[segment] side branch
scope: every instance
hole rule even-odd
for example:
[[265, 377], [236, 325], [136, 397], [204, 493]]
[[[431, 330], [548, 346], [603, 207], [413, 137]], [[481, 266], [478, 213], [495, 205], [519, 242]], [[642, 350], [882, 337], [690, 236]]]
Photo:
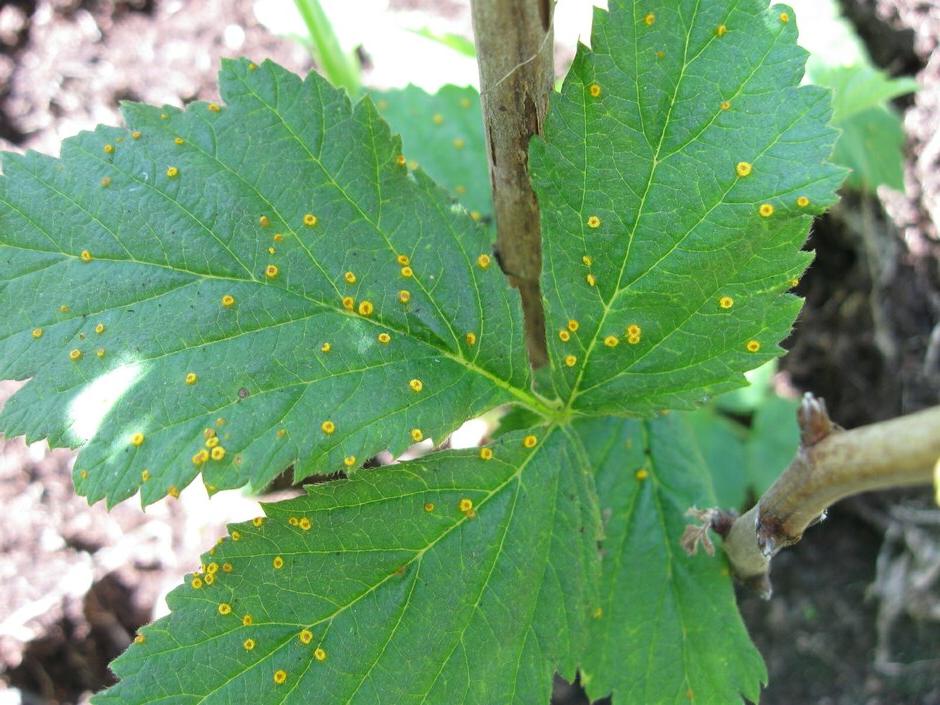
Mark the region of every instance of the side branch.
[[[776, 552], [799, 541], [807, 527], [823, 518], [828, 507], [839, 499], [869, 490], [931, 483], [935, 466], [940, 458], [940, 406], [894, 419], [846, 431], [833, 424], [829, 418], [823, 401], [806, 394], [798, 413], [802, 444], [788, 467], [751, 510], [734, 520], [728, 529], [728, 514], [716, 511], [708, 517], [708, 523], [725, 537], [724, 548], [736, 576], [743, 581], [764, 587], [765, 593], [769, 594], [769, 562]], [[699, 528], [689, 527], [686, 549], [692, 551]]]
[[472, 0], [472, 17], [480, 75], [481, 95], [500, 262], [512, 285], [519, 289], [525, 318], [527, 348], [532, 365], [538, 368], [547, 362], [544, 314], [539, 283], [541, 268], [540, 222], [538, 205], [528, 177], [528, 145], [532, 135], [541, 133], [554, 77], [553, 55], [552, 0]]

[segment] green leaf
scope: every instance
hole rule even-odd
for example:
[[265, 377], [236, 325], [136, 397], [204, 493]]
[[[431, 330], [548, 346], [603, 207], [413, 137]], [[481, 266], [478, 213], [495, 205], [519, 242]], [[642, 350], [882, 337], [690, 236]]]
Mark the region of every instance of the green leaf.
[[678, 415], [650, 421], [595, 419], [576, 425], [593, 463], [605, 530], [600, 601], [594, 615], [589, 646], [581, 666], [582, 682], [592, 700], [613, 693], [613, 705], [653, 705], [691, 702], [724, 705], [740, 702], [740, 694], [757, 703], [761, 683], [768, 679], [764, 663], [749, 638], [737, 610], [728, 569], [720, 558], [684, 555], [678, 544], [687, 520], [683, 513], [692, 505], [709, 506], [715, 502], [694, 441]]
[[755, 410], [750, 420], [750, 426], [746, 426], [726, 416], [715, 406], [708, 406], [685, 414], [710, 474], [714, 487], [718, 505], [724, 508], [742, 509], [748, 492], [755, 497], [762, 496], [794, 458], [799, 444], [799, 431], [796, 420], [797, 401], [772, 395], [764, 399]]
[[773, 379], [778, 367], [776, 360], [771, 360], [760, 367], [746, 373], [748, 385], [722, 394], [714, 399], [715, 406], [722, 411], [732, 414], [743, 415], [749, 415], [764, 402], [766, 398], [774, 393], [773, 384]]
[[746, 448], [747, 458], [747, 471], [749, 483], [756, 496], [761, 496], [777, 478], [793, 459], [799, 446], [800, 436], [797, 418], [798, 401], [773, 395], [769, 397], [756, 410], [752, 420]]
[[[112, 664], [121, 682], [93, 700], [98, 704], [177, 703], [332, 704], [396, 703], [534, 704], [548, 702], [554, 669], [573, 679], [589, 620], [587, 606], [597, 599], [592, 587], [598, 565], [595, 543], [600, 526], [590, 474], [574, 433], [556, 427], [536, 430], [540, 442], [532, 451], [524, 446], [522, 433], [507, 435], [491, 447], [495, 457], [483, 461], [478, 450], [442, 452], [393, 467], [361, 472], [351, 479], [310, 487], [306, 497], [264, 506], [268, 519], [260, 526], [241, 524], [205, 559], [207, 572], [214, 571], [213, 585], [179, 587], [167, 598], [173, 613], [143, 630], [144, 640]], [[458, 507], [465, 498], [473, 502], [472, 516]], [[285, 672], [285, 683], [275, 685], [276, 672]]]
[[711, 405], [686, 413], [686, 420], [694, 436], [713, 485], [717, 506], [729, 509], [738, 509], [743, 506], [750, 486], [749, 479], [746, 446], [749, 431], [744, 426], [726, 417]]
[[519, 406], [512, 406], [503, 414], [499, 417], [496, 429], [491, 433], [491, 437], [495, 438], [508, 433], [528, 428], [539, 424], [541, 420], [537, 414], [527, 407]]
[[[187, 485], [201, 470], [210, 489], [264, 484], [291, 465], [296, 478], [356, 466], [385, 447], [399, 453], [418, 436], [442, 438], [468, 417], [511, 399], [531, 400], [518, 305], [496, 264], [478, 264], [490, 249], [480, 231], [422, 172], [410, 172], [400, 162], [401, 149], [367, 98], [356, 105], [314, 73], [304, 81], [271, 63], [256, 66], [244, 60], [224, 63], [219, 79], [224, 107], [197, 102], [184, 111], [132, 104], [123, 106], [129, 129], [103, 127], [64, 142], [59, 161], [39, 154], [5, 155], [0, 191], [0, 378], [33, 379], [3, 409], [1, 431], [83, 449], [75, 465], [76, 488], [91, 500], [118, 501], [140, 491], [146, 504]], [[191, 460], [204, 445], [204, 429], [216, 430], [225, 458], [198, 466]], [[399, 256], [408, 256], [413, 276], [404, 276]], [[346, 296], [354, 298], [355, 311], [343, 307]], [[336, 427], [332, 434], [320, 429], [327, 420]], [[268, 265], [277, 266], [276, 277], [265, 276]], [[421, 391], [413, 391], [409, 380], [421, 380]]]
[[894, 98], [917, 90], [918, 84], [914, 79], [905, 77], [894, 79], [872, 66], [864, 55], [855, 66], [827, 66], [815, 62], [811, 74], [812, 82], [833, 89], [833, 125], [841, 129], [833, 157], [834, 161], [853, 170], [846, 180], [851, 188], [873, 191], [881, 184], [903, 191], [903, 147], [905, 138], [901, 121], [888, 101]]
[[443, 86], [437, 93], [432, 95], [412, 84], [403, 89], [372, 92], [380, 112], [393, 131], [401, 134], [405, 153], [413, 168], [417, 165], [466, 207], [477, 220], [491, 217], [493, 208], [486, 156], [479, 94], [474, 87]]
[[684, 415], [695, 437], [710, 474], [719, 507], [742, 509], [748, 492], [757, 498], [764, 493], [793, 459], [799, 445], [799, 432], [796, 419], [798, 401], [777, 395], [773, 386], [773, 377], [777, 367], [775, 360], [747, 374], [750, 385], [721, 395], [710, 404]]
[[895, 79], [867, 64], [860, 64], [854, 66], [816, 67], [811, 76], [814, 83], [832, 89], [833, 93], [833, 124], [838, 125], [855, 115], [873, 107], [884, 106], [891, 99], [916, 91], [918, 87], [917, 80], [905, 77]]
[[903, 149], [905, 137], [901, 120], [892, 108], [881, 106], [861, 111], [840, 124], [842, 132], [836, 145], [834, 159], [852, 170], [846, 181], [847, 185], [855, 189], [873, 191], [882, 184], [899, 191], [904, 190], [903, 171]]
[[[542, 282], [555, 387], [568, 406], [581, 412], [648, 415], [662, 408], [688, 408], [705, 397], [744, 384], [742, 373], [781, 353], [777, 343], [787, 335], [802, 302], [785, 292], [808, 264], [812, 254], [800, 251], [813, 216], [832, 203], [844, 171], [827, 162], [836, 133], [825, 125], [830, 117], [829, 92], [814, 86], [799, 87], [807, 52], [796, 46], [796, 19], [780, 5], [770, 9], [760, 0], [662, 0], [640, 4], [611, 0], [609, 14], [596, 10], [590, 50], [580, 47], [561, 94], [553, 99], [542, 139], [534, 141], [529, 157], [541, 211], [544, 249]], [[740, 161], [753, 165], [749, 176], [737, 175]], [[759, 215], [763, 203], [774, 207], [769, 218]], [[719, 305], [724, 296], [734, 300], [730, 309]], [[566, 343], [568, 321], [578, 322]]]

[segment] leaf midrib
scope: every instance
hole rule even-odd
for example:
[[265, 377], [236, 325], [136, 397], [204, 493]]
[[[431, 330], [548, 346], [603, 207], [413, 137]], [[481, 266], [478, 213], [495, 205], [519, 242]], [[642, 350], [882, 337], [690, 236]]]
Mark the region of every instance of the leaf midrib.
[[[659, 340], [634, 359], [624, 368], [612, 375], [587, 387], [579, 388], [574, 396], [578, 397], [623, 376], [630, 374], [632, 369], [675, 335], [720, 291], [727, 285], [725, 283], [711, 289], [708, 295], [704, 296], [700, 305], [692, 310], [682, 321]], [[650, 273], [658, 264], [664, 260], [684, 242], [683, 238], [665, 253], [645, 272], [618, 290], [617, 296], [623, 295], [635, 284]], [[706, 211], [696, 223], [689, 228], [689, 235], [717, 208], [728, 203], [725, 199], [737, 184], [737, 178], [725, 191], [714, 205]], [[778, 143], [784, 134], [805, 116], [813, 108], [808, 108], [805, 112], [801, 113], [770, 143], [758, 153], [756, 159], [761, 157]], [[748, 258], [735, 269], [735, 273], [746, 269], [752, 260], [761, 254], [755, 249]], [[677, 371], [690, 368], [698, 363], [688, 363], [684, 366], [673, 368], [664, 371]], [[824, 181], [827, 177], [819, 177], [808, 184]], [[719, 352], [709, 360], [719, 356], [724, 352]]]
[[[566, 403], [566, 409], [570, 409], [579, 395], [579, 388], [613, 303], [618, 298], [620, 285], [638, 228], [643, 216], [647, 198], [655, 178], [660, 162], [658, 158], [667, 133], [671, 117], [688, 64], [688, 48], [701, 0], [697, 0], [685, 40], [682, 69], [676, 83], [656, 149], [652, 159], [652, 165], [648, 179], [637, 210], [637, 216], [628, 240], [627, 251], [621, 264], [616, 286], [609, 300], [603, 302], [603, 312], [585, 352], [583, 361]], [[643, 126], [642, 105], [639, 101], [639, 77], [640, 73], [639, 60], [637, 53], [638, 41], [635, 34], [636, 24], [637, 0], [634, 0], [633, 6], [634, 22], [634, 51], [636, 87], [638, 98], [637, 109]], [[583, 140], [587, 143], [587, 132]], [[641, 130], [646, 137], [645, 127]], [[587, 163], [585, 163], [585, 175], [587, 172]]]
[[[268, 112], [282, 125], [292, 139], [308, 156], [310, 161], [315, 165], [344, 200], [355, 209], [364, 220], [384, 242], [390, 254], [397, 255], [398, 253], [376, 221], [369, 216], [356, 200], [351, 197], [326, 167], [318, 156], [312, 152], [306, 143], [280, 113], [260, 95], [253, 88], [242, 76], [235, 74], [236, 78], [258, 102]], [[441, 309], [435, 297], [431, 296], [418, 275], [413, 272], [412, 279], [425, 294], [434, 307], [440, 320], [444, 322], [451, 334], [456, 346], [460, 348], [459, 338], [451, 322]], [[374, 140], [374, 114], [369, 116], [369, 128], [372, 141], [372, 154], [377, 176], [376, 187], [379, 191], [377, 201], [381, 210], [381, 180], [378, 176], [379, 171], [378, 158]], [[445, 220], [455, 240], [460, 242], [453, 230], [451, 221]], [[279, 76], [274, 78], [276, 90], [280, 88]], [[349, 118], [355, 117], [354, 109], [350, 109]], [[322, 98], [318, 101], [322, 111], [324, 103]], [[315, 79], [319, 93], [320, 83]], [[321, 118], [321, 126], [326, 124]]]
[[[616, 286], [609, 300], [604, 304], [600, 321], [585, 352], [584, 362], [572, 387], [564, 409], [571, 409], [578, 397], [627, 373], [637, 363], [658, 347], [665, 339], [646, 351], [626, 369], [611, 377], [584, 388], [580, 387], [590, 359], [596, 347], [607, 318], [614, 304], [631, 286], [648, 273], [683, 242], [684, 238], [677, 243], [645, 272], [625, 286], [621, 286], [624, 271], [629, 260], [630, 251], [643, 216], [646, 199], [653, 184], [658, 167], [671, 156], [680, 152], [697, 139], [714, 121], [714, 117], [690, 140], [661, 159], [658, 156], [663, 144], [669, 127], [671, 114], [687, 69], [707, 48], [715, 40], [713, 35], [691, 60], [687, 62], [688, 48], [701, 0], [697, 0], [686, 39], [682, 70], [676, 84], [653, 160], [653, 164], [629, 239], [627, 252], [622, 263]], [[761, 58], [731, 97], [736, 99], [763, 65], [783, 31], [779, 30]], [[686, 232], [686, 237], [716, 208], [725, 203], [725, 198], [737, 184], [737, 177], [715, 204]], [[781, 131], [757, 156], [762, 155], [779, 141], [785, 131]], [[804, 116], [805, 111], [790, 123], [790, 128]], [[737, 3], [727, 11], [729, 15], [737, 7]], [[680, 328], [676, 328], [668, 334], [668, 338]]]
[[[462, 356], [428, 341], [412, 335], [406, 330], [382, 320], [363, 317], [337, 306], [287, 288], [262, 282], [254, 278], [244, 279], [233, 276], [201, 273], [183, 269], [167, 264], [136, 259], [124, 260], [96, 256], [93, 261], [120, 263], [129, 261], [142, 266], [148, 266], [194, 277], [232, 281], [237, 283], [264, 287], [271, 286], [332, 313], [363, 321], [426, 345], [445, 357], [460, 364], [472, 373], [482, 376], [538, 413], [545, 415], [551, 413], [546, 405], [530, 393]], [[42, 178], [30, 168], [25, 170], [40, 184], [62, 198], [70, 202], [95, 221], [115, 239], [120, 240], [116, 232], [87, 207]], [[82, 152], [92, 159], [115, 169], [135, 182], [150, 190], [155, 191], [182, 208], [181, 204], [149, 182], [141, 180], [124, 169], [80, 147]], [[58, 244], [49, 231], [4, 198], [0, 202], [10, 207], [52, 242]], [[21, 245], [3, 242], [3, 246], [49, 254], [58, 254], [64, 257], [79, 260], [77, 256], [61, 251], [57, 252], [25, 247]], [[193, 217], [204, 229], [212, 230], [193, 215]], [[102, 309], [99, 313], [110, 309]]]
[[[511, 483], [521, 479], [521, 475], [535, 457], [539, 455], [552, 433], [559, 429], [556, 424], [547, 428], [544, 438], [540, 440], [539, 444], [519, 466], [503, 481], [486, 494], [477, 505], [478, 510], [482, 509], [489, 501]], [[327, 622], [331, 624], [336, 617], [379, 589], [397, 575], [394, 571], [328, 615], [310, 624], [296, 624], [295, 626], [312, 630]], [[292, 633], [260, 660], [251, 664], [248, 668], [240, 669], [224, 682], [200, 697], [194, 705], [201, 705], [206, 699], [226, 686], [236, 678], [264, 663], [297, 637]], [[465, 516], [458, 520], [404, 563], [402, 567], [408, 567], [422, 560], [425, 554], [452, 533], [471, 519]], [[198, 642], [166, 649], [151, 655], [161, 655], [183, 649], [191, 648], [203, 642]], [[492, 564], [498, 562], [499, 550]], [[486, 589], [487, 581], [483, 581], [482, 591]], [[157, 701], [145, 700], [142, 705]], [[493, 460], [506, 464], [497, 457]], [[451, 488], [441, 488], [449, 492]], [[391, 500], [397, 500], [395, 495]], [[448, 659], [443, 660], [444, 665]]]

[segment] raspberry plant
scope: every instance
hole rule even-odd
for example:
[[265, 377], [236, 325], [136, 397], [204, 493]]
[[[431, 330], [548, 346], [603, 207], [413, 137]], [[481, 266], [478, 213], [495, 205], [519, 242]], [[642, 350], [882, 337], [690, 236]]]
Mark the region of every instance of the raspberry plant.
[[[185, 110], [125, 104], [126, 128], [103, 127], [64, 142], [61, 157], [5, 155], [0, 183], [0, 235], [3, 377], [32, 380], [7, 403], [0, 420], [3, 432], [80, 449], [73, 475], [78, 493], [112, 505], [137, 493], [146, 506], [200, 478], [210, 492], [248, 485], [260, 489], [289, 467], [297, 480], [344, 469], [349, 477], [308, 487], [301, 498], [264, 506], [265, 516], [235, 527], [168, 598], [172, 613], [144, 629], [113, 667], [121, 682], [94, 699], [105, 703], [545, 703], [554, 673], [581, 679], [592, 699], [613, 693], [615, 704], [756, 700], [767, 673], [736, 612], [729, 573], [722, 563], [678, 551], [687, 506], [713, 504], [712, 489], [693, 437], [669, 409], [691, 409], [707, 397], [744, 384], [743, 373], [777, 356], [801, 305], [789, 290], [812, 258], [801, 250], [812, 218], [833, 203], [844, 171], [827, 162], [834, 142], [828, 92], [799, 84], [805, 61], [791, 10], [756, 0], [611, 1], [610, 13], [597, 11], [590, 50], [582, 46], [530, 152], [530, 171], [541, 209], [548, 365], [533, 375], [526, 356], [521, 306], [497, 265], [486, 229], [452, 198], [466, 191], [485, 216], [490, 202], [470, 161], [464, 184], [442, 157], [436, 167], [450, 194], [407, 158], [407, 148], [478, 108], [465, 90], [427, 98], [447, 107], [404, 118], [405, 149], [367, 96], [354, 104], [315, 73], [302, 80], [270, 62], [227, 61], [220, 70], [221, 103], [194, 103]], [[503, 405], [515, 406], [512, 425], [479, 450], [444, 450], [390, 467], [360, 471], [362, 462], [386, 448], [397, 454], [423, 438], [443, 439], [466, 419]], [[394, 117], [416, 103], [406, 92], [375, 98]], [[483, 144], [478, 124], [466, 123], [449, 148]]]

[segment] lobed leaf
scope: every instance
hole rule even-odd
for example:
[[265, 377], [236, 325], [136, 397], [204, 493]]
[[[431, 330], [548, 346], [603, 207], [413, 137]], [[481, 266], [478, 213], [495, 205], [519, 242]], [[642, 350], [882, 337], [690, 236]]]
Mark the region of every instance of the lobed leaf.
[[112, 665], [122, 681], [93, 700], [99, 704], [218, 703], [420, 704], [425, 703], [547, 703], [555, 668], [573, 679], [579, 651], [583, 648], [597, 565], [595, 542], [600, 528], [591, 475], [575, 435], [566, 429], [553, 427], [537, 429], [534, 449], [521, 432], [506, 435], [489, 448], [494, 457], [484, 461], [478, 450], [437, 452], [422, 459], [308, 488], [308, 496], [264, 507], [268, 518], [232, 527], [231, 535], [206, 556], [203, 571], [168, 596], [172, 614], [143, 629], [140, 640]]
[[[677, 417], [644, 422], [587, 416], [652, 415], [663, 407], [683, 408], [744, 382], [742, 373], [775, 356], [801, 305], [787, 290], [811, 260], [801, 248], [812, 216], [832, 203], [844, 170], [827, 163], [834, 141], [827, 91], [799, 85], [805, 59], [790, 9], [756, 0], [612, 0], [610, 13], [596, 13], [592, 50], [582, 48], [529, 156], [543, 225], [543, 282], [552, 366], [545, 375], [560, 404], [533, 396], [518, 306], [490, 252], [486, 233], [427, 174], [484, 216], [490, 209], [478, 106], [470, 89], [382, 94], [383, 110], [405, 135], [406, 155], [368, 98], [354, 105], [315, 74], [303, 81], [271, 63], [226, 62], [219, 81], [225, 106], [197, 103], [184, 110], [126, 105], [128, 129], [102, 128], [65, 142], [61, 158], [6, 156], [0, 195], [0, 378], [31, 379], [0, 414], [2, 431], [82, 448], [74, 473], [79, 493], [113, 503], [139, 491], [145, 504], [185, 486], [201, 471], [209, 489], [264, 484], [291, 465], [297, 478], [356, 466], [384, 447], [398, 452], [417, 439], [443, 436], [466, 418], [507, 402], [521, 403], [486, 450], [452, 451], [309, 488], [306, 496], [265, 507], [267, 517], [237, 527], [169, 599], [172, 614], [150, 626], [113, 667], [122, 680], [97, 703], [545, 703], [555, 670], [571, 680], [578, 669], [592, 698], [613, 692], [617, 704], [756, 700], [766, 670], [743, 629], [722, 562], [677, 553], [688, 505], [714, 503], [700, 455]], [[607, 524], [602, 560], [596, 555], [601, 521], [594, 481]]]
[[812, 255], [800, 251], [813, 216], [832, 203], [845, 171], [827, 162], [836, 133], [825, 125], [830, 118], [829, 92], [813, 86], [799, 86], [807, 53], [796, 46], [796, 19], [787, 7], [754, 0], [660, 0], [641, 3], [611, 0], [609, 12], [595, 11], [591, 50], [581, 46], [560, 95], [554, 97], [545, 125], [544, 138], [532, 142], [530, 162], [541, 211], [544, 249], [542, 277], [554, 386], [569, 408], [585, 413], [648, 415], [662, 408], [688, 408], [708, 395], [744, 384], [742, 373], [777, 355], [802, 302], [786, 292], [807, 266]]
[[[266, 483], [290, 465], [296, 478], [355, 467], [386, 446], [397, 452], [421, 437], [441, 438], [468, 417], [511, 399], [530, 399], [519, 309], [490, 253], [486, 236], [424, 174], [406, 169], [399, 140], [391, 135], [368, 99], [354, 105], [314, 73], [303, 81], [277, 66], [240, 60], [224, 63], [219, 82], [225, 105], [194, 103], [185, 111], [132, 104], [123, 106], [129, 129], [102, 127], [64, 142], [60, 160], [37, 154], [5, 155], [0, 201], [0, 378], [33, 380], [7, 403], [0, 420], [2, 432], [82, 448], [75, 467], [76, 488], [91, 500], [118, 501], [140, 491], [145, 504], [185, 487], [201, 470], [209, 490]], [[216, 453], [200, 464], [201, 451]]]
[[592, 700], [612, 693], [614, 705], [654, 705], [690, 702], [725, 705], [741, 702], [741, 694], [756, 703], [767, 674], [762, 659], [750, 640], [737, 609], [729, 573], [724, 561], [704, 555], [687, 557], [678, 546], [688, 519], [683, 515], [689, 506], [712, 506], [714, 499], [702, 459], [682, 419], [675, 415], [650, 421], [596, 419], [576, 424], [594, 468], [601, 510], [605, 520], [605, 542], [599, 602], [592, 621], [589, 644], [581, 666], [582, 682]]

